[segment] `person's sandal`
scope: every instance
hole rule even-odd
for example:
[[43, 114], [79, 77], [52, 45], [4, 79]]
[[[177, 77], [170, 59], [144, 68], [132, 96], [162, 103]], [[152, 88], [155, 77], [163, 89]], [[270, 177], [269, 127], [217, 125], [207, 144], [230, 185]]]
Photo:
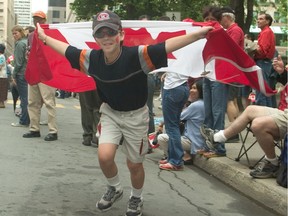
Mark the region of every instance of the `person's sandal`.
[[205, 153], [207, 153], [207, 150], [203, 149], [199, 149], [198, 151], [197, 149], [197, 154], [202, 155]]
[[225, 152], [224, 154], [220, 154], [213, 151], [209, 151], [211, 152], [207, 152], [203, 154], [204, 157], [208, 159], [210, 158], [219, 157], [225, 157], [226, 156]]
[[161, 170], [174, 171], [181, 171], [183, 170], [183, 166], [176, 166], [169, 163], [165, 163], [167, 164], [160, 164], [159, 167]]
[[164, 164], [168, 163], [168, 160], [167, 159], [163, 159], [158, 162], [160, 164]]

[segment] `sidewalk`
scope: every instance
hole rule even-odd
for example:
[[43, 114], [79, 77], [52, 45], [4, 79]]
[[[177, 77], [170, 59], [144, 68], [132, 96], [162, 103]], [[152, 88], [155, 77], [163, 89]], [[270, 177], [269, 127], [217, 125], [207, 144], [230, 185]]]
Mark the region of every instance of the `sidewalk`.
[[[207, 159], [198, 155], [195, 160], [194, 165], [206, 171], [207, 172], [246, 196], [256, 201], [270, 209], [282, 215], [287, 215], [287, 189], [277, 185], [275, 178], [267, 179], [253, 179], [249, 174], [250, 170], [245, 156], [241, 158], [239, 162], [235, 161], [241, 146], [241, 142], [238, 143], [226, 143], [227, 156], [223, 157]], [[263, 153], [258, 144], [252, 147], [248, 153], [249, 158], [251, 163], [253, 164], [260, 159], [263, 155]]]
[[[199, 155], [195, 157], [194, 165], [210, 174], [239, 192], [268, 208], [281, 215], [287, 215], [287, 189], [277, 185], [275, 178], [267, 179], [254, 179], [249, 174], [251, 170], [244, 154], [240, 161], [235, 161], [241, 148], [241, 142], [237, 143], [226, 143], [227, 156], [207, 159]], [[248, 155], [251, 165], [254, 165], [264, 154], [257, 143], [248, 151]], [[157, 108], [160, 104], [160, 101], [154, 99], [154, 111], [157, 117], [162, 116], [161, 110]], [[248, 137], [248, 144], [255, 139], [250, 133]], [[281, 153], [277, 148], [277, 154]], [[230, 124], [226, 121], [228, 126]]]

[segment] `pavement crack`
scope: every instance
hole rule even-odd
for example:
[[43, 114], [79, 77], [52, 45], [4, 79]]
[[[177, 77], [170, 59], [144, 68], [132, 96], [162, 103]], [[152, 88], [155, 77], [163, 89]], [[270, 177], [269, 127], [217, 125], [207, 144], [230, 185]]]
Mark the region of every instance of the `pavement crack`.
[[[211, 215], [210, 211], [209, 211], [206, 209], [193, 203], [192, 200], [180, 192], [173, 184], [169, 182], [164, 178], [161, 175], [162, 170], [159, 170], [158, 173], [158, 179], [167, 184], [168, 186], [169, 184], [170, 189], [176, 193], [177, 195], [187, 201], [191, 206], [195, 207], [198, 211], [204, 215], [208, 215], [209, 216]], [[177, 174], [173, 172], [169, 172], [173, 174], [175, 178], [179, 180], [185, 185], [193, 191], [194, 191], [193, 187], [192, 187], [189, 185], [187, 183], [184, 179], [179, 178]], [[166, 170], [165, 172], [167, 172]]]

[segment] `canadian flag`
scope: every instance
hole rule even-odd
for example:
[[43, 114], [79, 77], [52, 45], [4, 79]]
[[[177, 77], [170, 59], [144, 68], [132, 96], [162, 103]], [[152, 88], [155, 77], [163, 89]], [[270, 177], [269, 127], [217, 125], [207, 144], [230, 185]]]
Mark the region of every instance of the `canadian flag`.
[[[267, 95], [276, 93], [268, 87], [263, 78], [261, 69], [255, 63], [226, 33], [225, 30], [214, 25], [216, 28], [208, 34], [206, 39], [199, 40], [187, 46], [167, 55], [168, 61], [168, 67], [155, 70], [153, 74], [160, 71], [180, 73], [188, 77], [197, 77], [204, 76], [225, 83], [237, 82], [237, 83], [250, 86], [258, 90]], [[80, 92], [95, 89], [95, 83], [92, 77], [72, 68], [66, 58], [58, 54], [48, 46], [46, 46], [38, 38], [37, 31], [35, 33], [26, 71], [26, 78], [29, 84], [32, 85], [41, 82], [59, 89], [74, 92]], [[169, 38], [189, 33], [195, 31], [208, 23], [198, 23], [167, 21], [132, 21], [124, 20], [122, 23], [125, 33], [124, 46], [131, 46], [153, 44], [163, 42]], [[92, 35], [92, 22], [80, 22], [78, 23], [70, 23], [42, 25], [46, 34], [54, 38], [68, 43], [71, 45], [81, 49], [99, 49]]]

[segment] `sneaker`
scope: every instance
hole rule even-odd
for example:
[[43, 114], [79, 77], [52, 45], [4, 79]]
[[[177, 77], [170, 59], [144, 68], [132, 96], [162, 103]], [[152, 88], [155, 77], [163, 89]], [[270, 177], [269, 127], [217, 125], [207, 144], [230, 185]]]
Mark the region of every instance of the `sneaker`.
[[82, 142], [83, 145], [87, 146], [91, 146], [92, 138], [88, 137], [85, 137]]
[[214, 139], [214, 130], [213, 130], [209, 128], [204, 125], [203, 124], [200, 128], [201, 135], [204, 137], [206, 144], [209, 147], [207, 148], [214, 149], [215, 149], [216, 142], [215, 144]]
[[16, 127], [27, 127], [30, 125], [26, 125], [18, 123], [11, 123], [11, 126]]
[[279, 165], [274, 165], [270, 162], [264, 159], [263, 161], [259, 162], [255, 169], [256, 170], [254, 170], [250, 172], [250, 176], [254, 177], [255, 178], [265, 179], [266, 178], [275, 178], [278, 170], [279, 170]]
[[96, 208], [101, 211], [103, 212], [107, 211], [112, 208], [113, 203], [122, 198], [123, 194], [123, 190], [116, 191], [116, 188], [112, 186], [108, 186], [107, 189], [107, 190], [103, 196], [101, 198], [96, 204]]
[[143, 199], [141, 198], [135, 197], [133, 196], [129, 198], [126, 214], [126, 216], [141, 216], [142, 214], [143, 203]]

